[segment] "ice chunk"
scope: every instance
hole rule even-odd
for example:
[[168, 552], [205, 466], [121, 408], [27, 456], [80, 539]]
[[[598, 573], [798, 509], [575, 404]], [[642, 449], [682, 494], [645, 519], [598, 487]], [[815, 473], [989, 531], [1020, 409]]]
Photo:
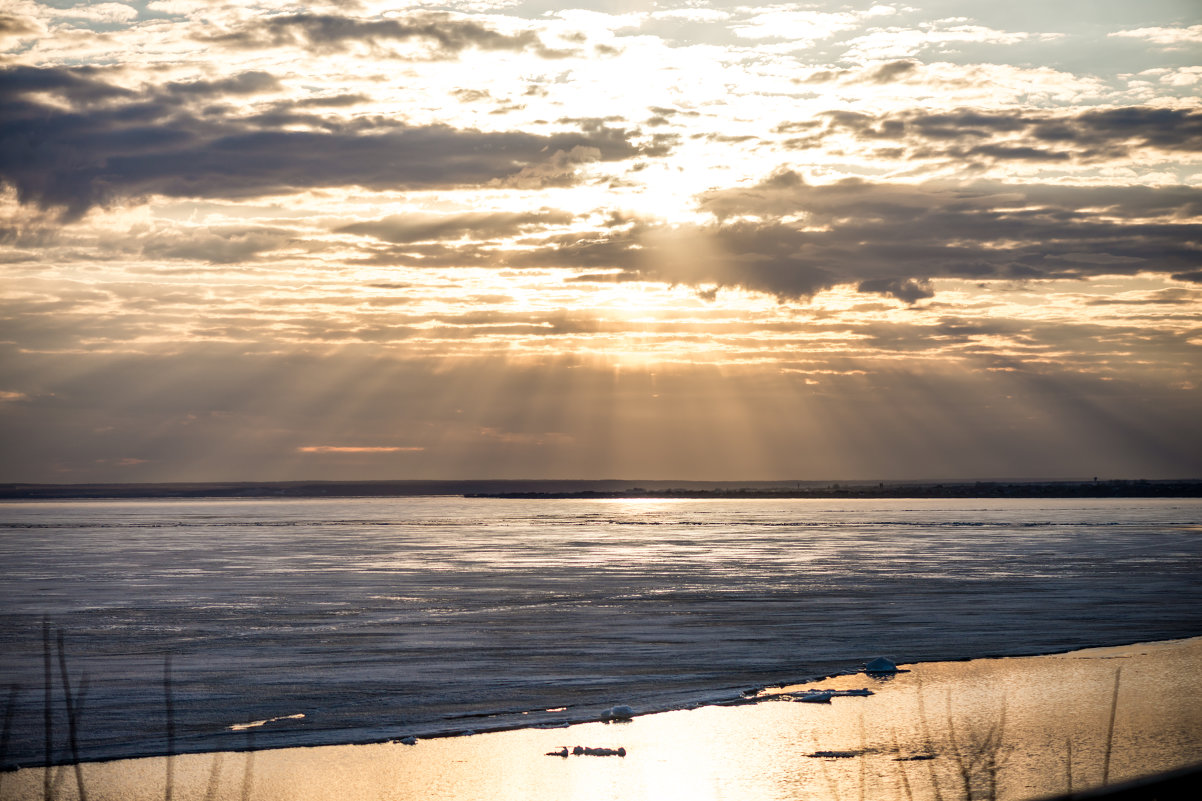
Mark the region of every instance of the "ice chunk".
[[601, 715], [601, 720], [606, 722], [617, 721], [629, 721], [634, 717], [635, 713], [633, 709], [629, 706], [623, 705], [618, 705], [605, 710]]

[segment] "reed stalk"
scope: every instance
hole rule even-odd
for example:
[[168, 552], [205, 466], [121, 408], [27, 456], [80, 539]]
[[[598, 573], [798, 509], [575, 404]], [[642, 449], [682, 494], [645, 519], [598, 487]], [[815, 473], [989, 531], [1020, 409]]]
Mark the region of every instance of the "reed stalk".
[[865, 756], [866, 750], [866, 738], [863, 711], [861, 708], [859, 718], [859, 730], [860, 754], [858, 760], [860, 764], [859, 781], [859, 801], [865, 801], [866, 767], [866, 761]]
[[[819, 764], [830, 793], [831, 797], [835, 801], [840, 801], [838, 790], [824, 758], [819, 758]], [[821, 750], [816, 737], [814, 740], [815, 751]]]
[[223, 752], [216, 752], [214, 755], [205, 795], [205, 801], [216, 801], [218, 792], [223, 758]]
[[253, 729], [247, 729], [247, 751], [244, 771], [241, 797], [242, 801], [250, 801], [253, 778], [254, 752], [254, 740], [255, 734]]
[[53, 793], [51, 765], [53, 756], [52, 676], [51, 661], [50, 629], [48, 619], [44, 617], [42, 630], [43, 636], [43, 667], [44, 703], [43, 707], [44, 731], [43, 801], [51, 801]]
[[993, 738], [992, 729], [989, 737], [987, 746], [987, 767], [989, 783], [989, 797], [991, 801], [998, 798], [998, 775], [1001, 769], [1001, 761], [999, 757], [1002, 753], [1006, 720], [1007, 706], [1007, 699], [1003, 693], [1000, 715], [996, 727], [996, 743]]
[[896, 728], [891, 729], [893, 749], [896, 758], [895, 762], [897, 766], [907, 801], [913, 801], [913, 796], [908, 778], [902, 758], [902, 753], [899, 745]]
[[1103, 787], [1108, 784], [1109, 771], [1113, 741], [1113, 735], [1117, 709], [1121, 675], [1121, 666], [1115, 672], [1114, 685], [1107, 734], [1106, 745], [1104, 756], [1102, 782]]
[[[6, 704], [2, 732], [0, 732], [0, 767], [6, 761], [16, 701], [20, 689], [19, 685], [14, 684], [10, 686]], [[0, 771], [0, 790], [2, 788], [4, 773]]]
[[1066, 737], [1066, 766], [1067, 792], [1071, 793], [1073, 789], [1072, 742], [1071, 737]]
[[971, 782], [971, 773], [965, 757], [961, 750], [956, 733], [952, 710], [951, 694], [949, 690], [946, 701], [947, 705], [947, 715], [949, 742], [951, 746], [954, 759], [964, 787], [964, 798], [970, 801], [973, 797]]
[[166, 738], [167, 742], [166, 767], [165, 801], [172, 801], [173, 796], [175, 735], [174, 718], [174, 706], [171, 679], [171, 654], [166, 654], [164, 658], [164, 670], [163, 679], [166, 715]]
[[[916, 676], [917, 689], [916, 693], [920, 727], [925, 746], [930, 754], [934, 754], [936, 751], [926, 719], [923, 697], [923, 688], [921, 675]], [[942, 794], [939, 787], [939, 782], [933, 759], [928, 761], [928, 767], [935, 801], [942, 801]]]
[[82, 705], [87, 689], [87, 677], [82, 678], [79, 696], [73, 697], [65, 654], [64, 633], [60, 628], [57, 633], [58, 657], [65, 703], [67, 712], [68, 738], [80, 801], [87, 801], [87, 795], [80, 758], [78, 742], [78, 724]]

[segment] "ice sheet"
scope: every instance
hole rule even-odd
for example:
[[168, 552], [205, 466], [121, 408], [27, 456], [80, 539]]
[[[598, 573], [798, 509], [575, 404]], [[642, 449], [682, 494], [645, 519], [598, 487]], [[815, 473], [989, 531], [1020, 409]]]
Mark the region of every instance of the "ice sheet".
[[[644, 710], [681, 706], [759, 686], [848, 670], [876, 655], [911, 661], [1041, 652], [1196, 635], [1202, 626], [1202, 502], [1169, 500], [695, 501], [518, 501], [449, 498], [25, 503], [0, 504], [0, 680], [19, 686], [6, 765], [43, 760], [43, 618], [62, 631], [73, 685], [89, 677], [78, 734], [84, 759], [162, 753], [166, 747], [163, 657], [171, 653], [175, 749], [197, 751], [244, 747], [250, 734], [230, 727], [257, 720], [256, 746], [336, 743], [595, 718], [617, 703]], [[66, 716], [55, 662], [55, 760], [67, 758]]]

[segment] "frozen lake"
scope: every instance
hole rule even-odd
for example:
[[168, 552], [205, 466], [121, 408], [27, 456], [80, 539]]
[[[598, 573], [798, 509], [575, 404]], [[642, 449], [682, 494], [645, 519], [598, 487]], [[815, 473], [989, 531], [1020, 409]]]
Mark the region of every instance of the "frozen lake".
[[[1041, 652], [1202, 634], [1202, 500], [508, 500], [429, 497], [396, 499], [28, 502], [0, 504], [0, 689], [18, 686], [5, 765], [38, 763], [43, 755], [43, 618], [63, 633], [73, 687], [88, 679], [78, 730], [83, 759], [162, 753], [165, 747], [164, 655], [171, 654], [177, 750], [198, 751], [255, 747], [346, 742], [588, 719], [617, 702], [645, 711], [735, 695], [742, 689], [848, 670], [875, 654], [916, 661]], [[66, 759], [66, 718], [55, 660], [55, 759]]]

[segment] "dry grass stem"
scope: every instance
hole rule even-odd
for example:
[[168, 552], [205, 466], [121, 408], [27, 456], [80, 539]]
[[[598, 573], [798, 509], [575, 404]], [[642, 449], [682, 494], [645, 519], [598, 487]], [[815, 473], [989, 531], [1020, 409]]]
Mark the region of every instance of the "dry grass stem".
[[78, 696], [73, 697], [65, 653], [64, 634], [61, 628], [57, 633], [58, 659], [67, 714], [68, 738], [80, 801], [87, 801], [87, 793], [83, 778], [83, 769], [78, 748], [78, 723], [87, 689], [87, 676], [82, 678]]
[[254, 747], [254, 729], [247, 729], [247, 737], [248, 749], [246, 755], [245, 767], [243, 776], [242, 795], [242, 801], [249, 801], [253, 783]]
[[1072, 742], [1071, 738], [1066, 738], [1066, 770], [1067, 792], [1071, 793], [1073, 790], [1073, 765]]
[[895, 763], [898, 769], [901, 782], [907, 801], [913, 801], [913, 797], [902, 754], [898, 741], [896, 728], [891, 729], [893, 749], [895, 757]]
[[43, 627], [44, 704], [43, 708], [44, 740], [43, 800], [50, 801], [53, 797], [53, 792], [51, 764], [53, 760], [53, 726], [52, 703], [52, 681], [50, 631], [48, 619], [43, 618]]
[[1122, 668], [1116, 668], [1107, 735], [1103, 766], [1102, 783], [1103, 787], [1108, 784], [1115, 721], [1117, 709]]
[[219, 785], [223, 759], [223, 752], [216, 752], [214, 756], [210, 770], [208, 782], [205, 795], [205, 801], [216, 801]]
[[964, 798], [972, 800], [972, 788], [971, 775], [965, 756], [962, 752], [957, 737], [952, 711], [951, 695], [949, 690], [946, 700], [948, 732], [949, 742], [954, 760], [963, 785]]
[[[0, 732], [0, 765], [3, 765], [7, 757], [9, 743], [16, 703], [20, 687], [14, 684], [10, 686], [6, 706], [2, 732]], [[0, 772], [0, 790], [2, 790], [4, 773]]]
[[[916, 676], [917, 692], [916, 696], [919, 716], [919, 722], [924, 744], [929, 754], [936, 754], [934, 743], [926, 719], [921, 675]], [[942, 796], [939, 786], [939, 781], [935, 767], [934, 760], [929, 760], [927, 764], [935, 801], [942, 801]]]
[[859, 716], [859, 734], [860, 754], [858, 759], [859, 765], [859, 797], [860, 801], [865, 801], [866, 767], [866, 762], [865, 755], [867, 751], [866, 744], [866, 738], [863, 711], [861, 708]]
[[[834, 801], [840, 801], [837, 787], [826, 764], [825, 758], [819, 758], [819, 764], [831, 796]], [[815, 754], [821, 750], [819, 742], [815, 739], [814, 743], [815, 747]]]
[[164, 691], [166, 718], [166, 737], [167, 743], [166, 768], [165, 801], [172, 801], [174, 778], [174, 707], [171, 680], [171, 655], [167, 654], [164, 659]]

